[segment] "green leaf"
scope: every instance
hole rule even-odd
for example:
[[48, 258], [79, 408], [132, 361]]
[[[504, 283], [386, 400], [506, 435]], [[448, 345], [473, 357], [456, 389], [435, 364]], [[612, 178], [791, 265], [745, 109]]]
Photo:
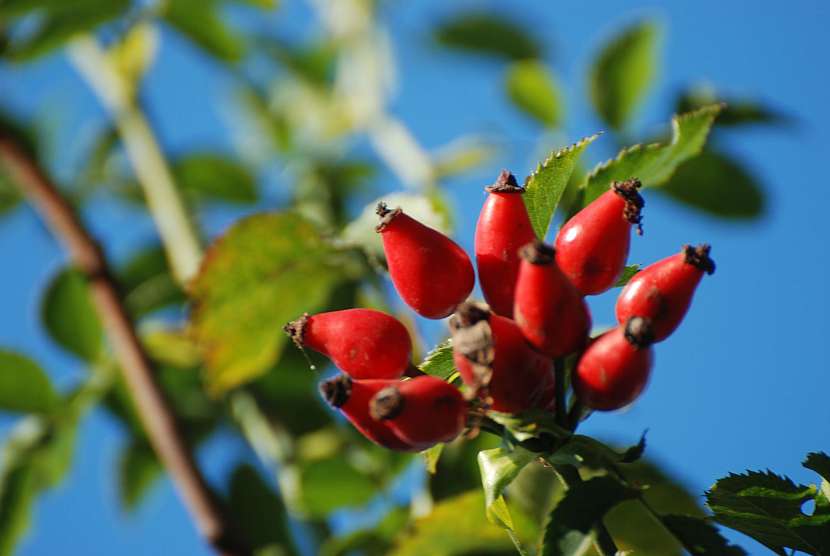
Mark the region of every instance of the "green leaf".
[[424, 458], [427, 472], [434, 475], [436, 472], [439, 459], [445, 447], [445, 443], [441, 443], [421, 452], [421, 453]]
[[712, 524], [702, 518], [683, 515], [661, 515], [661, 521], [682, 544], [689, 553], [694, 556], [745, 556], [746, 552], [738, 546], [733, 545], [726, 540]]
[[678, 113], [692, 111], [707, 105], [721, 103], [725, 106], [718, 118], [717, 126], [736, 126], [756, 124], [775, 125], [785, 125], [793, 123], [793, 117], [754, 99], [746, 98], [725, 97], [719, 95], [710, 87], [705, 86], [694, 88], [681, 94], [676, 103]]
[[177, 184], [184, 192], [196, 200], [229, 202], [236, 203], [255, 203], [258, 199], [258, 193], [255, 179], [244, 165], [226, 156], [215, 153], [204, 152], [189, 154], [176, 160], [173, 166], [173, 170]]
[[432, 153], [435, 176], [440, 179], [452, 177], [470, 171], [476, 170], [484, 166], [495, 157], [499, 150], [499, 144], [482, 136], [463, 136], [452, 141]]
[[100, 355], [103, 345], [103, 330], [97, 314], [91, 302], [89, 288], [85, 277], [77, 269], [65, 268], [56, 275], [48, 285], [41, 303], [41, 314], [44, 326], [52, 339], [64, 349], [87, 361], [95, 361]]
[[287, 339], [280, 326], [307, 311], [312, 312], [323, 304], [333, 287], [343, 278], [344, 262], [335, 250], [322, 239], [315, 228], [303, 218], [293, 213], [271, 213], [256, 215], [240, 220], [210, 248], [198, 275], [192, 284], [194, 307], [192, 314], [193, 332], [204, 353], [206, 366], [206, 385], [211, 392], [218, 394], [259, 376], [278, 359]]
[[360, 554], [373, 555], [388, 554], [394, 540], [408, 524], [410, 511], [406, 507], [394, 507], [380, 522], [370, 529], [363, 529], [353, 532], [341, 537], [333, 537], [326, 539], [319, 550], [320, 556], [345, 556], [353, 554]]
[[186, 298], [183, 292], [172, 275], [167, 260], [164, 248], [160, 245], [153, 245], [136, 250], [127, 261], [118, 271], [119, 284], [124, 292], [124, 298], [127, 308], [134, 317], [139, 318], [160, 309], [173, 305], [185, 303]]
[[589, 78], [590, 98], [598, 114], [614, 129], [621, 130], [625, 127], [643, 100], [656, 74], [658, 27], [653, 21], [643, 21], [627, 28], [603, 46], [591, 68]]
[[452, 342], [451, 339], [446, 339], [431, 350], [419, 366], [420, 370], [425, 373], [431, 375], [447, 380], [456, 372], [455, 364], [453, 358]]
[[493, 523], [509, 529], [513, 528], [512, 521], [505, 521], [510, 519], [509, 514], [505, 515], [503, 510], [505, 509], [503, 497], [504, 490], [516, 477], [521, 470], [536, 457], [534, 453], [515, 446], [513, 449], [498, 448], [479, 452], [477, 459], [480, 467], [487, 517]]
[[804, 503], [817, 495], [816, 487], [796, 484], [789, 479], [770, 472], [749, 471], [743, 474], [732, 474], [719, 480], [706, 494], [707, 503], [719, 523], [748, 535], [780, 554], [784, 554], [784, 549], [788, 548], [812, 554], [830, 553], [830, 514], [825, 513], [809, 516], [803, 513], [801, 509]]
[[546, 235], [555, 211], [567, 186], [570, 177], [580, 156], [587, 146], [600, 136], [596, 134], [585, 138], [572, 145], [553, 152], [536, 169], [525, 181], [525, 190], [524, 199], [534, 230], [539, 238], [543, 239]]
[[290, 535], [286, 525], [286, 512], [281, 500], [253, 467], [242, 463], [233, 472], [230, 479], [229, 494], [229, 508], [235, 518], [235, 522], [242, 530], [244, 540], [255, 550], [270, 549], [279, 549], [279, 554], [294, 553], [293, 549], [286, 551], [286, 547], [291, 547]]
[[638, 491], [626, 486], [609, 476], [601, 476], [570, 485], [563, 498], [551, 512], [545, 529], [542, 556], [561, 556], [577, 554], [579, 549], [591, 541], [593, 527], [616, 505], [626, 500], [633, 499], [638, 495]]
[[542, 48], [521, 25], [508, 19], [504, 15], [480, 11], [470, 11], [460, 13], [441, 23], [434, 31], [434, 39], [444, 47], [486, 55], [509, 60], [520, 60], [540, 57]]
[[3, 170], [0, 166], [0, 216], [1, 216], [15, 209], [21, 202], [21, 198], [10, 178]]
[[820, 475], [822, 479], [821, 483], [815, 498], [815, 514], [825, 514], [830, 513], [830, 456], [822, 452], [813, 452], [808, 454], [802, 465], [806, 468], [814, 471]]
[[335, 510], [348, 507], [357, 507], [365, 504], [378, 494], [377, 486], [371, 478], [358, 470], [342, 454], [328, 459], [310, 462], [301, 469], [300, 480], [300, 495], [304, 509], [312, 516], [323, 517]]
[[109, 47], [107, 54], [114, 66], [131, 89], [133, 96], [137, 91], [141, 80], [154, 62], [159, 45], [159, 39], [157, 28], [146, 22], [142, 22], [131, 27], [118, 42]]
[[582, 435], [573, 435], [552, 454], [545, 458], [554, 465], [565, 464], [597, 470], [606, 470], [616, 472], [618, 464], [631, 463], [639, 459], [645, 450], [645, 433], [643, 433], [638, 443], [620, 452], [591, 437]]
[[118, 461], [118, 490], [119, 498], [122, 508], [129, 511], [135, 510], [139, 505], [154, 483], [161, 475], [163, 470], [152, 449], [146, 442], [134, 439], [122, 449]]
[[223, 61], [237, 61], [243, 56], [245, 46], [243, 38], [225, 24], [225, 19], [220, 12], [219, 3], [215, 0], [170, 0], [166, 5], [165, 18], [174, 28], [207, 53]]
[[27, 357], [4, 349], [0, 349], [0, 410], [33, 413], [48, 413], [54, 409], [59, 402], [59, 398], [48, 377], [38, 364]]
[[751, 219], [759, 217], [764, 212], [765, 200], [764, 193], [755, 177], [743, 165], [722, 153], [705, 149], [699, 155], [683, 163], [667, 183], [657, 190], [675, 200], [718, 217], [740, 219]]
[[505, 78], [505, 85], [509, 98], [517, 108], [546, 127], [555, 128], [561, 125], [564, 111], [562, 97], [559, 86], [553, 74], [545, 64], [537, 60], [520, 60], [510, 64], [507, 70]]
[[613, 287], [624, 287], [641, 269], [641, 265], [627, 265], [624, 269], [622, 274]]
[[644, 187], [658, 186], [667, 182], [679, 165], [696, 156], [701, 152], [714, 121], [721, 110], [722, 105], [711, 105], [696, 111], [674, 116], [672, 120], [672, 136], [669, 143], [638, 144], [624, 149], [614, 158], [598, 165], [587, 175], [583, 187], [585, 191], [584, 204], [588, 204], [610, 188], [613, 181], [621, 181], [635, 177], [641, 180]]

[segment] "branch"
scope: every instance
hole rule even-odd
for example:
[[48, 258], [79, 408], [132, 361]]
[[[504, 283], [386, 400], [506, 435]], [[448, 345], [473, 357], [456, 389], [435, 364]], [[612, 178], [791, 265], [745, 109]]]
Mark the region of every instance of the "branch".
[[200, 533], [219, 553], [228, 555], [247, 554], [233, 539], [232, 529], [218, 502], [197, 466], [179, 429], [173, 412], [157, 383], [152, 365], [138, 338], [132, 322], [125, 309], [102, 250], [95, 240], [90, 236], [71, 207], [48, 177], [31, 157], [0, 129], [0, 168], [5, 168], [12, 181], [36, 208], [51, 230], [63, 243], [76, 266], [88, 279], [93, 304], [104, 326], [145, 430], [155, 451], [172, 478]]

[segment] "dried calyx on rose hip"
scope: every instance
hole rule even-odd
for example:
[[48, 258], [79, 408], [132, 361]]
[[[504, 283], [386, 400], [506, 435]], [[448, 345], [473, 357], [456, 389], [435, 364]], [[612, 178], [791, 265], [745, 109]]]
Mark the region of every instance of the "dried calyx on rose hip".
[[377, 444], [386, 448], [399, 451], [415, 451], [419, 448], [401, 438], [390, 426], [387, 421], [378, 421], [370, 416], [370, 401], [379, 392], [390, 386], [397, 384], [396, 380], [353, 380], [344, 374], [320, 383], [320, 393], [329, 405], [340, 410], [345, 417], [366, 437]]
[[535, 349], [552, 358], [565, 356], [584, 347], [591, 327], [591, 317], [584, 298], [557, 266], [554, 249], [540, 241], [536, 240], [520, 248], [521, 263], [515, 294], [514, 317], [525, 338]]
[[462, 379], [469, 388], [472, 394], [482, 399], [492, 410], [510, 413], [519, 413], [533, 408], [552, 409], [554, 398], [554, 377], [551, 359], [537, 352], [529, 346], [517, 324], [512, 320], [493, 313], [483, 304], [467, 302], [460, 306], [449, 322], [453, 343], [453, 357]]
[[308, 347], [330, 358], [339, 369], [356, 379], [389, 379], [401, 377], [410, 364], [412, 349], [411, 339], [405, 325], [390, 315], [373, 309], [348, 309], [310, 315], [306, 314], [284, 326], [284, 330], [299, 348]]
[[557, 265], [583, 295], [600, 294], [614, 285], [623, 272], [630, 248], [630, 228], [637, 225], [638, 233], [642, 234], [641, 211], [645, 202], [638, 192], [642, 184], [636, 178], [620, 182], [614, 182], [610, 190], [604, 193], [571, 218], [560, 230], [555, 243]]
[[391, 210], [383, 203], [379, 203], [376, 209], [381, 221], [375, 230], [381, 234], [391, 280], [402, 299], [421, 316], [434, 319], [443, 318], [451, 314], [460, 303], [464, 301], [473, 289], [475, 276], [470, 258], [461, 247], [444, 234], [421, 223], [407, 215], [399, 208]]
[[621, 292], [616, 305], [616, 314], [618, 322], [622, 323], [634, 316], [651, 318], [655, 341], [662, 341], [674, 332], [682, 321], [689, 308], [696, 289], [704, 274], [712, 274], [715, 269], [715, 262], [709, 257], [710, 245], [702, 244], [695, 247], [686, 244], [680, 252], [648, 266], [634, 276]]
[[640, 394], [647, 384], [653, 363], [653, 332], [650, 320], [634, 316], [623, 326], [619, 326], [597, 338], [582, 355], [575, 370], [573, 378], [575, 394], [578, 400], [586, 406], [596, 410], [608, 411], [621, 408], [633, 402]]
[[401, 439], [420, 450], [426, 449], [438, 443], [451, 441], [461, 433], [465, 426], [467, 413], [467, 404], [458, 389], [435, 376], [421, 376], [390, 385], [377, 392], [371, 400], [369, 406], [371, 416], [379, 422], [387, 426]]
[[513, 303], [520, 262], [517, 249], [536, 238], [523, 198], [524, 188], [518, 185], [514, 176], [508, 170], [503, 170], [494, 184], [487, 187], [488, 196], [480, 212], [475, 231], [475, 253], [479, 282], [486, 301], [494, 312], [509, 318], [513, 318]]

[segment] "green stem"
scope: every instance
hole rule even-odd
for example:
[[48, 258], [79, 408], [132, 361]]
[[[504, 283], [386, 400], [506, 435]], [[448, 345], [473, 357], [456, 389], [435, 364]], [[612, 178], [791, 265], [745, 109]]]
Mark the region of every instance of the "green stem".
[[71, 60], [113, 118], [136, 176], [144, 192], [148, 208], [158, 230], [174, 275], [179, 283], [185, 286], [197, 273], [202, 255], [199, 237], [176, 187], [175, 181], [149, 124], [136, 102], [132, 86], [126, 81], [94, 38], [84, 36], [71, 42], [68, 51]]

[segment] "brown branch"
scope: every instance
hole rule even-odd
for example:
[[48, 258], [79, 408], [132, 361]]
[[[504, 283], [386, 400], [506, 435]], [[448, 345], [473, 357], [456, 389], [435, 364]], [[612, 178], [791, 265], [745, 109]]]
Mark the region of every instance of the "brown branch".
[[93, 303], [106, 331], [145, 430], [155, 451], [172, 478], [200, 533], [220, 554], [237, 555], [251, 552], [236, 541], [231, 525], [197, 465], [177, 424], [174, 414], [157, 382], [152, 364], [137, 335], [131, 319], [127, 313], [101, 248], [86, 230], [73, 209], [40, 167], [15, 141], [0, 130], [0, 168], [4, 167], [21, 192], [39, 212], [52, 231], [64, 244], [76, 266], [88, 279]]

